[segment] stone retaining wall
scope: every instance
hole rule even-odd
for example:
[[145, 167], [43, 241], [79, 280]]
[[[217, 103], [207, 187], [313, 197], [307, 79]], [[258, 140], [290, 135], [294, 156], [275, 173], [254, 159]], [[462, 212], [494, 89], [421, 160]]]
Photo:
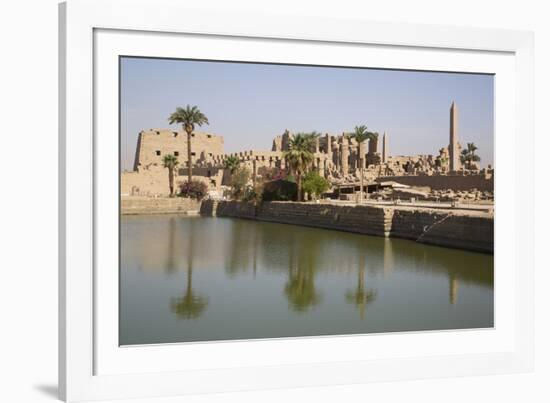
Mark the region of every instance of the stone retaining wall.
[[144, 197], [121, 197], [121, 214], [125, 215], [138, 214], [172, 214], [177, 213], [194, 214], [198, 214], [200, 209], [200, 202], [193, 199], [178, 197], [171, 198], [165, 197], [154, 198]]
[[310, 204], [287, 202], [265, 202], [257, 206], [251, 203], [228, 201], [213, 202], [204, 201], [201, 208], [201, 214], [250, 219], [338, 230], [373, 235], [408, 239], [423, 243], [489, 253], [493, 253], [493, 215], [482, 213], [473, 213], [445, 210], [409, 208], [389, 206], [345, 206], [322, 204]]
[[382, 236], [387, 236], [389, 232], [392, 218], [388, 218], [384, 208], [368, 206], [343, 206], [315, 204], [269, 202], [265, 203], [258, 207], [257, 216], [259, 220], [333, 229], [366, 234]]
[[407, 210], [395, 209], [392, 220], [390, 235], [392, 237], [408, 239], [423, 243], [489, 253], [493, 253], [494, 225], [494, 218], [489, 215], [464, 215], [456, 212], [427, 210]]

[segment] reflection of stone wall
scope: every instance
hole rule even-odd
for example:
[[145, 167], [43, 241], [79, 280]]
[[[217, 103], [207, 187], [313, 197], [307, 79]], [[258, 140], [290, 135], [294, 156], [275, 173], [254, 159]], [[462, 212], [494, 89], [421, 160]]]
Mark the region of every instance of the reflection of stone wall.
[[494, 187], [494, 179], [492, 175], [488, 177], [481, 175], [426, 175], [396, 176], [382, 177], [378, 179], [381, 181], [394, 181], [405, 185], [421, 187], [429, 187], [434, 190], [443, 190], [447, 189], [460, 190], [468, 190], [476, 188], [481, 191], [493, 191]]
[[213, 202], [205, 201], [200, 213], [214, 216], [242, 218], [339, 230], [365, 234], [410, 239], [418, 242], [489, 253], [493, 253], [493, 216], [489, 214], [449, 211], [435, 209], [385, 206], [344, 206], [324, 204], [308, 204], [288, 202], [266, 202], [256, 206], [252, 204], [233, 201], [221, 201], [207, 208], [204, 204]]

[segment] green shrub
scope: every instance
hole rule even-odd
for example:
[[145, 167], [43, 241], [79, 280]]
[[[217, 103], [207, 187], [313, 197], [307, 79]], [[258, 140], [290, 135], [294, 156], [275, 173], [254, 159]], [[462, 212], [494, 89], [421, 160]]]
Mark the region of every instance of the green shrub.
[[230, 182], [232, 189], [232, 196], [236, 199], [240, 200], [244, 197], [248, 187], [249, 187], [248, 183], [250, 179], [251, 174], [250, 170], [243, 166], [238, 166], [235, 170], [231, 176]]
[[280, 179], [275, 181], [266, 182], [263, 187], [262, 200], [265, 201], [289, 201], [297, 199], [297, 187], [296, 183], [286, 180]]
[[317, 198], [327, 191], [330, 187], [328, 180], [321, 176], [315, 171], [311, 171], [306, 174], [303, 180], [303, 190], [315, 198]]

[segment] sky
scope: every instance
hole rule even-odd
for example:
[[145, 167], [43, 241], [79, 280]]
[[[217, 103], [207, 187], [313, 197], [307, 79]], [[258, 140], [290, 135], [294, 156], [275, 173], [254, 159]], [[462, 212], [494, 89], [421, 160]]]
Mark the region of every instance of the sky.
[[355, 126], [366, 125], [369, 130], [387, 134], [389, 155], [438, 154], [438, 149], [449, 144], [449, 109], [453, 100], [458, 106], [458, 140], [464, 147], [469, 141], [476, 144], [482, 167], [493, 164], [494, 143], [494, 84], [492, 75], [350, 68], [163, 59], [124, 57], [121, 61], [121, 157], [122, 169], [132, 170], [138, 133], [143, 129], [158, 128], [182, 129], [177, 125], [168, 125], [168, 117], [178, 106], [195, 105], [209, 118], [210, 125], [195, 129], [224, 136], [225, 152], [249, 150], [271, 150], [273, 138], [288, 129], [292, 133], [317, 131], [322, 133], [339, 134], [352, 131]]

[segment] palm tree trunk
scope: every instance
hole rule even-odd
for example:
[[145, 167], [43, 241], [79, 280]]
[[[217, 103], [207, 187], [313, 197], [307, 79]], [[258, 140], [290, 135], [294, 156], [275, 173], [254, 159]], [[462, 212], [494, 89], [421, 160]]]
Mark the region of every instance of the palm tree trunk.
[[363, 169], [362, 158], [359, 159], [360, 169], [360, 198], [359, 203], [362, 204], [363, 202], [363, 186], [364, 182], [363, 173]]
[[174, 175], [173, 168], [169, 168], [169, 180], [170, 196], [173, 196], [174, 192]]
[[301, 201], [302, 197], [302, 189], [301, 176], [301, 172], [297, 172], [297, 201]]
[[192, 181], [192, 160], [191, 141], [191, 132], [187, 130], [187, 140], [188, 168], [188, 183], [190, 184]]

